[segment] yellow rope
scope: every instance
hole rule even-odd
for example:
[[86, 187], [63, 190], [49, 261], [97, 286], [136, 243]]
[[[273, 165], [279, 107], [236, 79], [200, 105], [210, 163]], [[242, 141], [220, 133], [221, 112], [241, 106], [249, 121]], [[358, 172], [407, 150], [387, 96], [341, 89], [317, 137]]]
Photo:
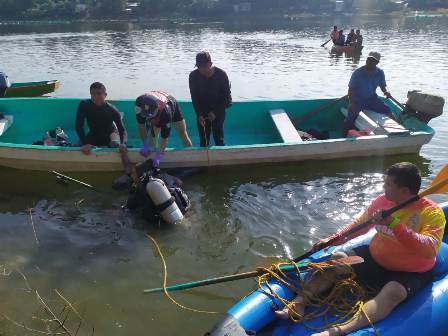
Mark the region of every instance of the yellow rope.
[[[292, 285], [292, 279], [279, 268], [286, 263], [279, 263], [272, 266], [268, 269], [264, 269], [266, 273], [258, 278], [258, 285], [261, 291], [270, 296], [280, 301], [284, 306], [288, 307], [289, 316], [291, 321], [295, 323], [301, 323], [307, 328], [314, 330], [325, 330], [331, 328], [337, 328], [358, 318], [361, 313], [365, 315], [368, 321], [374, 330], [375, 334], [380, 335], [362, 306], [367, 299], [367, 293], [355, 280], [356, 276], [349, 265], [343, 265], [343, 267], [349, 267], [350, 273], [338, 276], [335, 284], [327, 295], [316, 295], [307, 289], [307, 283], [300, 277], [300, 273], [295, 263], [299, 277], [300, 289]], [[275, 279], [288, 287], [298, 295], [302, 297], [307, 306], [311, 306], [317, 309], [307, 314], [303, 315], [298, 312], [294, 309], [295, 302], [287, 300], [277, 295], [268, 283], [273, 279]], [[333, 315], [336, 320], [318, 328], [306, 324], [306, 322], [320, 317], [324, 318], [329, 315]], [[319, 263], [311, 263], [307, 265], [313, 272], [317, 272], [325, 275], [325, 266], [330, 265], [325, 262]]]
[[[306, 289], [307, 285], [304, 280], [300, 277], [300, 272], [296, 262], [282, 262], [270, 266], [269, 268], [258, 268], [258, 270], [263, 270], [264, 274], [258, 277], [258, 285], [261, 291], [267, 295], [275, 298], [287, 306], [291, 321], [295, 323], [301, 323], [307, 328], [314, 330], [322, 330], [339, 327], [359, 317], [362, 312], [374, 330], [375, 334], [380, 335], [364, 309], [364, 301], [366, 301], [367, 295], [366, 291], [354, 280], [356, 276], [349, 265], [342, 265], [342, 267], [348, 267], [351, 271], [347, 274], [343, 275], [338, 279], [328, 295], [316, 295]], [[272, 288], [269, 283], [273, 278], [286, 286], [298, 295], [302, 296], [307, 305], [316, 308], [316, 311], [303, 315], [294, 310], [294, 301], [289, 301], [279, 296]], [[222, 312], [200, 310], [184, 306], [178, 302], [171, 296], [167, 290], [167, 267], [165, 259], [157, 242], [153, 237], [148, 234], [146, 235], [153, 243], [157, 250], [162, 262], [164, 271], [163, 288], [165, 296], [173, 303], [179, 307], [186, 310], [197, 313], [216, 314], [222, 314]], [[317, 328], [304, 323], [319, 317], [323, 317], [330, 313], [336, 317], [336, 321], [329, 323], [319, 328]], [[300, 289], [293, 285], [294, 280], [281, 270], [281, 266], [288, 265], [295, 265], [297, 275], [299, 275]], [[306, 265], [314, 272], [325, 274], [325, 267], [331, 265], [325, 262], [318, 263], [310, 263]], [[355, 297], [351, 301], [348, 296]], [[265, 286], [268, 290], [264, 289]]]
[[153, 237], [148, 234], [147, 233], [147, 237], [152, 241], [155, 246], [163, 264], [164, 272], [163, 288], [165, 296], [173, 303], [179, 307], [186, 310], [197, 313], [216, 314], [224, 314], [221, 312], [201, 310], [200, 310], [193, 308], [188, 307], [183, 305], [178, 302], [171, 296], [167, 290], [167, 267], [165, 259], [157, 242]]

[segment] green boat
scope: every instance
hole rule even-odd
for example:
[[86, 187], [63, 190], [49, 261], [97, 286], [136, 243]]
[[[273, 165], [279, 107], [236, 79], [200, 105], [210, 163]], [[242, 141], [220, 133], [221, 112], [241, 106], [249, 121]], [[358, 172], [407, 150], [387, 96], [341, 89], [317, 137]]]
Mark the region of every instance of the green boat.
[[[179, 136], [173, 131], [161, 162], [161, 167], [198, 167], [332, 159], [339, 158], [381, 156], [394, 154], [417, 153], [423, 145], [430, 141], [434, 133], [433, 129], [426, 124], [414, 118], [402, 115], [399, 107], [390, 101], [386, 101], [401, 124], [372, 111], [362, 112], [355, 123], [359, 129], [370, 128], [373, 135], [347, 138], [342, 138], [342, 126], [347, 102], [343, 99], [315, 99], [310, 100], [259, 101], [236, 102], [226, 111], [225, 132], [226, 146], [195, 147], [183, 148]], [[76, 112], [80, 99], [68, 98], [17, 98], [13, 99], [0, 99], [0, 111], [6, 116], [0, 123], [0, 165], [16, 168], [38, 170], [83, 171], [114, 171], [123, 170], [117, 149], [107, 148], [96, 148], [91, 155], [83, 155], [77, 147], [67, 147], [32, 145], [36, 140], [41, 140], [45, 132], [56, 127], [62, 127], [69, 136], [69, 142], [74, 143], [78, 141], [74, 128]], [[139, 153], [140, 142], [135, 118], [134, 106], [135, 100], [110, 101], [123, 113], [125, 125], [127, 129], [130, 159], [135, 162], [145, 160]], [[191, 102], [178, 102], [186, 120], [188, 132], [194, 144], [199, 144], [195, 114]], [[303, 133], [297, 131], [294, 124], [304, 131], [314, 130], [327, 133], [329, 138], [325, 140], [305, 139]]]
[[5, 98], [20, 97], [37, 97], [54, 92], [59, 88], [60, 84], [59, 80], [51, 80], [47, 81], [31, 82], [16, 83], [12, 83], [10, 87], [6, 90], [5, 94]]

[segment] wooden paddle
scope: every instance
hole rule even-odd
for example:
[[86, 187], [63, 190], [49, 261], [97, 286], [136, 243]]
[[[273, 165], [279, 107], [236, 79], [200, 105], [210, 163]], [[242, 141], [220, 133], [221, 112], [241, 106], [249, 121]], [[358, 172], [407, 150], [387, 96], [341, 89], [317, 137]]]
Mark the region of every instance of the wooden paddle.
[[331, 38], [325, 42], [320, 46], [323, 47], [324, 47], [327, 43], [331, 41], [332, 39]]
[[[396, 211], [428, 195], [435, 194], [440, 194], [448, 192], [448, 165], [445, 165], [433, 180], [430, 186], [416, 195], [405, 201], [393, 207], [382, 212], [382, 217], [386, 218], [392, 214]], [[316, 252], [330, 246], [334, 243], [350, 236], [354, 233], [362, 229], [367, 227], [373, 223], [373, 218], [368, 219], [368, 220], [338, 237], [329, 240], [328, 242], [321, 244], [318, 250], [311, 250], [306, 253], [298, 258], [294, 259], [295, 262], [298, 262], [303, 259], [307, 258]]]
[[[166, 291], [174, 291], [187, 289], [221, 283], [232, 281], [260, 276], [267, 273], [266, 269], [260, 268], [254, 271], [241, 273], [219, 277], [190, 282], [166, 287]], [[329, 268], [340, 267], [357, 264], [364, 262], [364, 258], [357, 256], [348, 256], [350, 257], [331, 260], [327, 260], [322, 268], [328, 269]], [[280, 266], [280, 270], [284, 272], [293, 271], [299, 268], [303, 271], [312, 270], [309, 266], [310, 262], [302, 262], [295, 265], [286, 265]], [[148, 289], [144, 290], [144, 293], [149, 293], [164, 292], [163, 286], [158, 288]]]
[[389, 99], [391, 100], [396, 104], [403, 110], [405, 109], [405, 106], [398, 101], [392, 96], [390, 94]]
[[332, 100], [332, 101], [317, 108], [305, 114], [304, 115], [294, 119], [292, 121], [296, 128], [303, 122], [324, 110], [332, 106], [342, 100], [344, 99], [349, 95], [343, 95], [345, 96]]

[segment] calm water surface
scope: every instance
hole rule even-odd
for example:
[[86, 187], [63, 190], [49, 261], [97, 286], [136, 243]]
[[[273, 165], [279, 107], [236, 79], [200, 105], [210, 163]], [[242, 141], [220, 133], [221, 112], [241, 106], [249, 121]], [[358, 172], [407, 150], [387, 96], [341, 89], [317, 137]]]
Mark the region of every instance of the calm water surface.
[[[63, 305], [53, 289], [62, 293], [85, 319], [79, 334], [87, 335], [93, 326], [97, 335], [201, 335], [217, 320], [219, 316], [192, 313], [174, 306], [161, 295], [143, 295], [142, 289], [160, 286], [163, 278], [161, 262], [146, 233], [157, 238], [168, 263], [169, 281], [173, 283], [250, 270], [259, 265], [268, 265], [275, 257], [295, 257], [306, 251], [313, 241], [331, 234], [355, 215], [375, 196], [381, 192], [384, 169], [392, 163], [405, 160], [418, 164], [425, 177], [425, 186], [446, 162], [448, 133], [446, 126], [448, 119], [446, 114], [431, 122], [437, 133], [433, 140], [417, 155], [382, 158], [213, 169], [185, 180], [185, 188], [192, 201], [193, 207], [187, 219], [179, 226], [172, 228], [150, 227], [137, 218], [120, 210], [126, 195], [118, 193], [96, 194], [75, 185], [59, 185], [50, 174], [0, 168], [2, 179], [0, 189], [0, 313], [28, 326], [43, 329], [33, 316], [44, 317], [35, 290], [58, 312]], [[188, 74], [193, 68], [195, 53], [202, 49], [210, 50], [215, 64], [227, 71], [232, 82], [233, 98], [237, 100], [337, 97], [344, 95], [352, 71], [364, 63], [367, 52], [376, 49], [384, 55], [380, 65], [385, 71], [391, 93], [403, 103], [408, 90], [419, 89], [448, 96], [448, 17], [390, 18], [372, 17], [359, 19], [343, 18], [277, 22], [254, 21], [225, 23], [173, 24], [92, 23], [57, 25], [0, 25], [1, 70], [6, 71], [14, 82], [59, 78], [63, 85], [55, 95], [59, 97], [86, 97], [91, 81], [100, 80], [107, 85], [110, 99], [132, 98], [150, 89], [165, 89], [183, 101], [189, 99]], [[224, 311], [241, 296], [255, 287], [253, 281], [241, 281], [173, 295], [183, 304], [200, 309]], [[365, 50], [359, 59], [330, 55], [329, 48], [319, 47], [327, 38], [327, 30], [334, 23], [346, 27], [359, 27], [364, 30]], [[95, 173], [76, 176], [106, 191], [117, 174]], [[0, 315], [0, 335], [34, 334], [12, 324]], [[73, 324], [78, 321], [72, 312], [67, 322]]]

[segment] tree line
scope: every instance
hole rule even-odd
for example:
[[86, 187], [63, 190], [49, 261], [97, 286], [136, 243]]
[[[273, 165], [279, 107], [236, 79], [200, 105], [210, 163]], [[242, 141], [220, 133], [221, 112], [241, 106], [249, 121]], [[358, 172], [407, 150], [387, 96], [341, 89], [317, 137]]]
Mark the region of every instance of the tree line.
[[[128, 16], [141, 17], [182, 16], [188, 17], [211, 16], [219, 16], [233, 14], [240, 3], [250, 3], [250, 13], [262, 13], [267, 14], [272, 13], [305, 12], [318, 13], [323, 11], [328, 12], [333, 10], [336, 0], [139, 0], [27, 0], [0, 0], [0, 18], [119, 18]], [[407, 0], [408, 8], [421, 10], [439, 8], [448, 8], [448, 0]], [[362, 0], [373, 9], [386, 11], [396, 9], [392, 0]], [[354, 0], [346, 0], [347, 8], [353, 5]]]

